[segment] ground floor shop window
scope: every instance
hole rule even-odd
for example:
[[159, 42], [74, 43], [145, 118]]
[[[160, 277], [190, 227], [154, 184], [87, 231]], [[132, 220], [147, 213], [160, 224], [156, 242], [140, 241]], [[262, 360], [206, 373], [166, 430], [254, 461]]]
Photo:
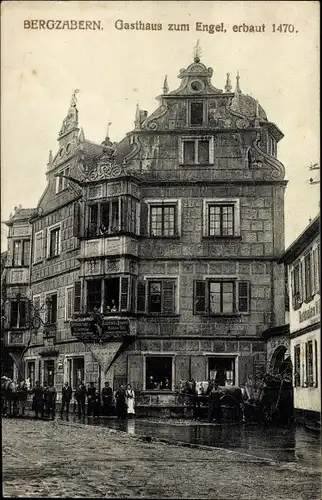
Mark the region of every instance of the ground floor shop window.
[[172, 372], [173, 358], [164, 356], [146, 356], [146, 390], [172, 390]]
[[235, 385], [236, 381], [235, 370], [235, 366], [236, 358], [232, 357], [210, 357], [208, 363], [208, 371], [209, 379], [213, 380], [217, 383], [222, 386], [231, 386]]
[[83, 356], [78, 358], [72, 358], [68, 359], [68, 381], [70, 386], [74, 389], [76, 388], [77, 381], [79, 380], [84, 381], [84, 360]]
[[26, 378], [29, 379], [30, 383], [30, 387], [34, 387], [35, 385], [35, 361], [30, 361], [28, 362], [27, 363]]
[[47, 360], [45, 361], [44, 362], [44, 385], [54, 385], [54, 372], [55, 364], [54, 360]]

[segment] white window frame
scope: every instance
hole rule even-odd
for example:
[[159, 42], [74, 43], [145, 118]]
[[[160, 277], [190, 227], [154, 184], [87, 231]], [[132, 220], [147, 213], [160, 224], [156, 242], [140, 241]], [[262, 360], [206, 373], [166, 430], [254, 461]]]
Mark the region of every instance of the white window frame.
[[[35, 233], [34, 259], [33, 260], [34, 263], [41, 262], [43, 259], [43, 230], [41, 230]], [[40, 250], [38, 258], [37, 257], [37, 244], [38, 236], [41, 235], [40, 238], [41, 243]]]
[[[150, 237], [161, 238], [170, 238], [177, 237], [181, 235], [181, 228], [182, 210], [182, 206], [181, 199], [177, 198], [164, 198], [162, 199], [146, 199], [145, 202], [148, 207], [148, 233]], [[159, 206], [164, 204], [164, 206], [171, 205], [169, 206], [176, 205], [176, 221], [175, 219], [176, 234], [173, 236], [151, 236], [151, 207], [155, 206]]]
[[[227, 239], [241, 236], [240, 235], [240, 198], [213, 198], [211, 199], [203, 199], [203, 237], [217, 238], [219, 239], [223, 238]], [[220, 235], [216, 236], [216, 235], [211, 236], [208, 234], [209, 216], [209, 205], [220, 205], [224, 206], [229, 205], [234, 205], [234, 234], [225, 236]]]
[[[72, 318], [73, 313], [74, 295], [74, 285], [65, 287], [65, 321], [70, 321]], [[71, 302], [70, 306], [71, 310], [71, 315], [72, 316], [68, 317], [68, 293], [70, 289], [72, 293], [71, 298]]]
[[[145, 275], [142, 280], [146, 281], [145, 294], [145, 301], [147, 314], [155, 315], [153, 314], [159, 315], [156, 313], [149, 313], [148, 308], [148, 299], [149, 281], [157, 281], [161, 280], [165, 281], [170, 280], [175, 280], [175, 291], [174, 298], [175, 302], [174, 307], [174, 315], [178, 315], [180, 309], [179, 305], [180, 295], [180, 275]], [[162, 315], [162, 313], [159, 314]]]
[[152, 351], [142, 352], [143, 356], [143, 390], [155, 393], [162, 393], [167, 392], [161, 389], [160, 390], [146, 389], [146, 358], [149, 357], [171, 357], [172, 359], [172, 375], [171, 392], [175, 392], [175, 358], [176, 354], [173, 352], [168, 352]]
[[198, 141], [202, 141], [207, 140], [209, 141], [209, 160], [208, 165], [214, 165], [214, 135], [205, 135], [203, 136], [184, 136], [180, 138], [179, 145], [179, 163], [184, 165], [184, 142], [191, 141], [195, 141], [195, 160], [193, 164], [188, 164], [188, 166], [199, 165], [203, 166], [208, 164], [201, 163], [198, 162]]
[[[47, 248], [46, 257], [47, 259], [55, 257], [58, 257], [61, 253], [61, 241], [62, 237], [61, 230], [61, 223], [57, 223], [59, 224], [55, 224], [47, 228]], [[52, 256], [50, 254], [50, 248], [51, 232], [57, 229], [59, 229], [59, 237], [58, 252], [59, 253]]]

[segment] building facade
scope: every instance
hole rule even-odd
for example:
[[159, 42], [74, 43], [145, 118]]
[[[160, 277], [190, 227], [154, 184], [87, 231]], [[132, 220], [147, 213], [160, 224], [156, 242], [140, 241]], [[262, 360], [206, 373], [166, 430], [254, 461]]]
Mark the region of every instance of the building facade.
[[320, 317], [320, 216], [317, 216], [297, 239], [292, 243], [283, 256], [282, 260], [288, 267], [290, 303], [290, 349], [293, 371], [293, 386], [295, 418], [302, 423], [311, 420], [320, 422], [321, 408], [321, 340]]
[[[224, 90], [216, 89], [211, 82], [213, 70], [205, 66], [196, 55], [191, 64], [179, 74], [180, 86], [171, 92], [166, 79], [155, 111], [151, 115], [137, 107], [134, 128], [118, 143], [112, 143], [108, 137], [100, 145], [88, 141], [78, 123], [77, 101], [75, 93], [58, 137], [58, 153], [50, 155], [46, 173], [47, 187], [29, 221], [32, 238], [29, 273], [29, 292], [32, 312], [28, 334], [31, 339], [24, 354], [25, 374], [46, 383], [53, 380], [58, 390], [66, 379], [75, 387], [77, 377], [101, 385], [107, 379], [115, 389], [120, 383], [131, 383], [136, 391], [143, 394], [158, 393], [158, 401], [171, 401], [184, 379], [206, 380], [215, 377], [220, 384], [242, 384], [250, 374], [260, 374], [265, 370], [266, 350], [262, 332], [284, 323], [284, 268], [277, 263], [284, 250], [284, 167], [277, 158], [277, 144], [283, 135], [255, 99], [241, 92], [238, 75], [234, 92], [228, 74]], [[17, 261], [8, 260], [8, 270], [14, 272]], [[8, 245], [16, 245], [14, 234]]]

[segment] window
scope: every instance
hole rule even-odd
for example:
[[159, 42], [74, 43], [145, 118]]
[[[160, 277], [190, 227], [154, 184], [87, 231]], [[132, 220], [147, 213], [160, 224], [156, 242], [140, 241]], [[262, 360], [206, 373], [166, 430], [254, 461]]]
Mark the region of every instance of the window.
[[313, 250], [312, 260], [313, 264], [313, 275], [312, 280], [314, 285], [314, 289], [313, 292], [315, 293], [319, 293], [320, 291], [320, 243], [318, 243], [316, 247]]
[[66, 288], [65, 303], [65, 320], [67, 321], [72, 319], [73, 309], [73, 301], [74, 291], [74, 287], [68, 287]]
[[208, 205], [208, 211], [209, 209], [208, 218], [209, 227], [208, 230], [209, 236], [234, 236], [234, 205]]
[[309, 341], [305, 343], [306, 351], [306, 378], [307, 386], [310, 387], [314, 386], [314, 382], [313, 363], [313, 341]]
[[166, 237], [175, 236], [176, 232], [176, 205], [152, 205], [150, 208], [150, 236], [157, 236]]
[[146, 356], [145, 360], [146, 362], [146, 377], [145, 384], [146, 390], [172, 390], [172, 375], [173, 371], [172, 367], [173, 363], [173, 358], [164, 356]]
[[101, 236], [115, 234], [121, 231], [138, 234], [139, 202], [131, 196], [122, 196], [117, 198], [113, 198], [105, 202], [88, 205], [88, 217], [87, 236]]
[[218, 385], [223, 386], [234, 386], [236, 382], [235, 379], [235, 365], [236, 357], [212, 357], [208, 359], [208, 378], [215, 381]]
[[[131, 310], [130, 309], [131, 300], [130, 293], [130, 276], [122, 276], [120, 277], [112, 277], [104, 279], [95, 279], [87, 281], [87, 312], [90, 313], [97, 309], [105, 314]], [[132, 282], [132, 288], [133, 286], [133, 280]]]
[[27, 303], [23, 301], [12, 301], [11, 304], [10, 326], [12, 328], [21, 328], [26, 327], [27, 323]]
[[191, 102], [190, 105], [190, 125], [200, 126], [203, 125], [204, 117], [204, 109], [203, 102]]
[[225, 315], [229, 315], [239, 313], [249, 313], [250, 295], [250, 283], [246, 281], [238, 281], [234, 279], [229, 280], [215, 279], [209, 279], [207, 280], [194, 282], [194, 314]]
[[176, 279], [148, 279], [148, 280], [139, 282], [137, 290], [137, 312], [147, 312], [153, 314], [162, 314], [167, 315], [176, 313], [176, 298], [175, 300], [176, 283]]
[[304, 267], [305, 285], [304, 289], [305, 293], [305, 300], [308, 301], [312, 299], [313, 293], [312, 284], [313, 278], [312, 273], [311, 256], [311, 252], [305, 256], [304, 261]]
[[21, 265], [21, 260], [22, 242], [20, 241], [14, 241], [13, 244], [13, 264], [15, 267]]
[[200, 164], [213, 164], [214, 161], [213, 156], [213, 137], [209, 137], [199, 138], [192, 137], [182, 139], [181, 144], [180, 158], [180, 162], [187, 165]]
[[60, 252], [60, 226], [49, 231], [49, 257], [59, 256]]
[[[67, 179], [64, 177], [56, 177], [56, 194], [57, 194], [66, 189], [67, 189], [68, 185], [68, 179]], [[69, 176], [70, 174], [70, 167], [66, 167], [66, 168], [59, 172], [59, 175]]]
[[294, 386], [297, 387], [301, 386], [301, 371], [300, 350], [300, 346], [299, 344], [294, 346]]
[[275, 139], [270, 135], [268, 135], [268, 140], [267, 149], [269, 154], [275, 157], [277, 156], [277, 143]]
[[57, 294], [50, 294], [52, 295], [46, 297], [46, 323], [51, 324], [55, 324], [57, 321]]
[[27, 361], [26, 378], [29, 379], [30, 385], [30, 387], [34, 387], [35, 385], [35, 361]]
[[240, 199], [214, 199], [212, 200], [204, 200], [204, 229], [203, 233], [205, 237], [225, 238], [240, 237]]
[[35, 233], [35, 245], [34, 262], [37, 262], [42, 260], [42, 240], [43, 236], [42, 231]]
[[291, 271], [291, 286], [292, 302], [292, 306], [294, 310], [298, 309], [301, 305], [303, 300], [302, 297], [302, 263], [299, 261], [293, 268]]
[[68, 373], [68, 382], [72, 389], [74, 390], [76, 389], [77, 381], [79, 380], [84, 381], [84, 359], [83, 357], [75, 358], [69, 358], [67, 367]]
[[14, 267], [21, 266], [29, 266], [30, 262], [30, 241], [28, 240], [21, 240], [17, 241], [13, 241], [13, 265]]

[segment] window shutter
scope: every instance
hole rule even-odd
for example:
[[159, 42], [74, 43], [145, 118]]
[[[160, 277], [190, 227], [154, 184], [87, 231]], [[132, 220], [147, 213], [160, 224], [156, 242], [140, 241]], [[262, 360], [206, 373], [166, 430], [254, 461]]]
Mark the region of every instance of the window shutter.
[[135, 311], [136, 303], [136, 278], [135, 278], [131, 276], [130, 281], [131, 284], [130, 289], [130, 309], [133, 313]]
[[136, 226], [135, 233], [138, 235], [140, 235], [140, 227], [141, 209], [140, 204], [139, 202], [135, 202], [136, 204]]
[[291, 271], [290, 275], [291, 277], [291, 289], [292, 305], [293, 311], [296, 307], [295, 292], [295, 272], [294, 267]]
[[78, 237], [80, 236], [80, 216], [81, 218], [80, 209], [80, 205], [79, 201], [75, 201], [74, 204], [73, 209], [74, 207], [73, 222], [73, 236]]
[[9, 302], [5, 302], [4, 307], [4, 328], [8, 329], [10, 325], [11, 313], [11, 303], [8, 301]]
[[145, 202], [141, 202], [140, 227], [140, 232], [141, 236], [148, 236], [148, 206]]
[[137, 288], [137, 312], [140, 313], [145, 313], [146, 311], [146, 282], [144, 281], [138, 281]]
[[81, 301], [82, 289], [82, 285], [81, 281], [77, 281], [74, 285], [74, 313], [76, 314], [80, 314], [81, 312]]
[[129, 277], [127, 276], [122, 276], [120, 280], [121, 281], [120, 286], [120, 310], [123, 311], [127, 311], [129, 307]]
[[178, 138], [178, 152], [179, 164], [183, 164], [184, 158], [183, 151], [184, 145], [184, 141], [182, 139]]
[[305, 279], [303, 279], [303, 272], [305, 268], [304, 265], [304, 261], [300, 261], [299, 264], [299, 301], [298, 306], [299, 306], [303, 303], [303, 299], [305, 296]]
[[47, 256], [47, 232], [48, 234], [47, 228], [45, 228], [42, 233], [42, 247], [43, 253], [42, 251], [43, 258], [44, 260]]
[[316, 252], [316, 291], [318, 293], [320, 293], [320, 243], [317, 245]]
[[238, 300], [237, 304], [238, 308], [238, 312], [243, 313], [248, 313], [249, 311], [250, 297], [250, 283], [247, 281], [239, 281], [238, 284], [238, 291], [237, 289], [238, 296]]
[[318, 388], [318, 345], [317, 340], [314, 340], [313, 344], [314, 354], [313, 359], [314, 367], [313, 371], [314, 381], [314, 387]]
[[168, 281], [164, 281], [163, 283], [162, 298], [162, 313], [167, 314], [173, 314], [175, 311], [175, 282], [174, 280], [170, 280]]
[[214, 162], [214, 137], [213, 135], [210, 139], [209, 144], [209, 164], [213, 164]]
[[206, 281], [194, 281], [194, 314], [202, 314], [207, 312], [206, 297]]

